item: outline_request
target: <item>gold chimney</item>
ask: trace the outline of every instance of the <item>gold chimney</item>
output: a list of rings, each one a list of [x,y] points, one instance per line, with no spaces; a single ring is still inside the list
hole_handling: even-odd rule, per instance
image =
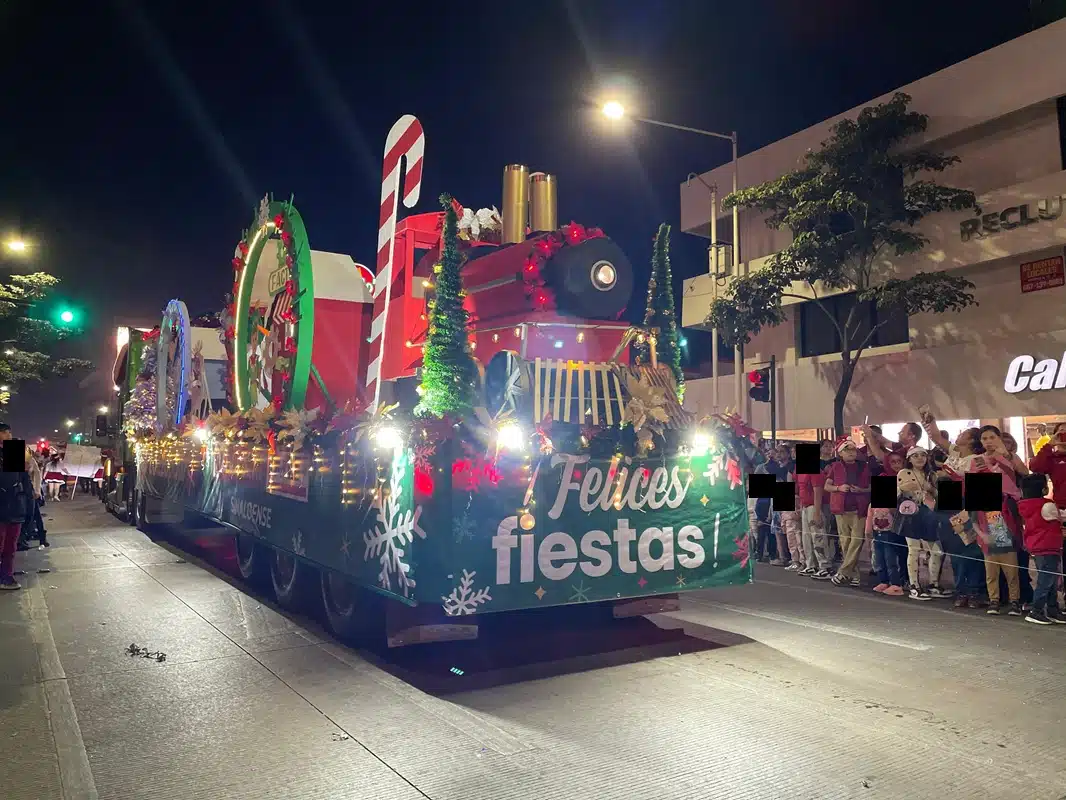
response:
[[[523,165],[514,164],[504,167],[502,207],[501,211],[502,221],[502,244],[519,243],[525,241],[529,200],[529,188],[530,180],[528,168]]]
[[[557,206],[557,181],[555,176],[541,172],[530,174],[530,201],[529,205],[530,227],[534,233],[555,231],[558,227]]]

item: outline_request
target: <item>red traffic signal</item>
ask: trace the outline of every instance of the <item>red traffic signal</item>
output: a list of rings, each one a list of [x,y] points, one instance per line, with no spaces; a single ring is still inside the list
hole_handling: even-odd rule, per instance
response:
[[[770,402],[770,367],[760,369],[749,372],[747,376],[751,386],[749,389],[749,397],[758,402]]]

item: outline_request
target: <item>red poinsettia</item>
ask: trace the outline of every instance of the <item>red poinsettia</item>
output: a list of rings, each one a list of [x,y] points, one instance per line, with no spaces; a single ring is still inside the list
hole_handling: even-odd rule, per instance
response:
[[[750,556],[750,535],[747,531],[743,531],[734,541],[737,549],[732,554],[735,561],[738,561],[741,567],[747,567]]]

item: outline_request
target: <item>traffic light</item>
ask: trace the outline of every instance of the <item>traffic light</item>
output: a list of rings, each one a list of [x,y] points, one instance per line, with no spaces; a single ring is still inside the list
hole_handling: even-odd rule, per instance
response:
[[[749,389],[749,397],[758,402],[770,402],[770,386],[771,372],[769,367],[759,369],[749,372],[747,377],[751,386]]]
[[[55,316],[56,324],[62,327],[71,327],[76,325],[79,315],[76,309],[66,305],[61,305],[56,309]]]

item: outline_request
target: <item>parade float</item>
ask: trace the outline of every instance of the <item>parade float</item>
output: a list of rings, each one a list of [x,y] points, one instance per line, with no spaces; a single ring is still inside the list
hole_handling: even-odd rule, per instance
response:
[[[502,206],[473,210],[442,196],[440,211],[397,217],[419,200],[425,141],[419,121],[409,115],[397,121],[386,142],[375,271],[343,255],[311,250],[306,227],[294,203],[265,197],[232,256],[233,289],[216,333],[227,354],[227,407],[205,413],[188,396],[194,358],[184,305],[172,301],[155,336],[145,340],[126,418],[137,461],[136,518],[143,527],[194,512],[235,531],[241,576],[269,588],[282,606],[320,605],[333,632],[348,637],[383,624],[390,645],[476,636],[478,615],[569,604],[610,602],[618,617],[677,608],[678,592],[751,581],[744,474],[754,452],[743,424],[733,416],[696,420],[680,404],[676,365],[658,362],[658,340],[671,331],[620,321],[633,289],[633,270],[623,251],[599,229],[557,222],[555,177],[512,164],[504,170]],[[669,281],[668,261],[652,274],[648,306]]]

